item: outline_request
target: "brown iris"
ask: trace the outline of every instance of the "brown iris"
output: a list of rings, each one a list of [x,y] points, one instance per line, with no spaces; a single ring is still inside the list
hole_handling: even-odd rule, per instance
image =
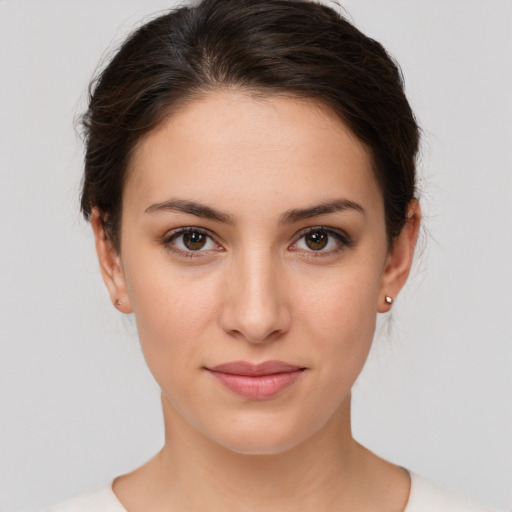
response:
[[[310,249],[315,250],[319,250],[324,249],[328,242],[328,234],[324,231],[313,231],[305,235],[305,240],[306,244]]]
[[[199,232],[189,232],[183,234],[183,242],[186,248],[190,250],[198,250],[204,247],[205,244],[208,237],[204,234]]]

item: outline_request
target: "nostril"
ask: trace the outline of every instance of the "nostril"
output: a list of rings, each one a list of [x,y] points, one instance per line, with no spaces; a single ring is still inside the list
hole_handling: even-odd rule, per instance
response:
[[[230,274],[231,279],[225,282],[217,317],[218,324],[224,332],[237,339],[243,339],[250,343],[265,343],[278,340],[289,330],[291,315],[282,299],[282,292],[275,275],[275,269],[263,268],[255,269],[253,265],[250,269],[245,267],[236,274]]]

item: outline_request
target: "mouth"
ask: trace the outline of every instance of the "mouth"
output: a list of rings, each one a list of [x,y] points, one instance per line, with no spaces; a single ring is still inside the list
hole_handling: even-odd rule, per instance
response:
[[[258,364],[254,364],[243,361],[236,361],[218,365],[211,368],[204,368],[225,387],[234,393],[245,398],[256,400],[268,399],[278,394],[295,383],[304,372],[306,368],[280,361],[266,361]]]

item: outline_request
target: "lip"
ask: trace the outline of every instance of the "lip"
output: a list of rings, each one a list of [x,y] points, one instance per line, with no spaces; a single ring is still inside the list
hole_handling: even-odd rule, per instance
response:
[[[235,361],[218,365],[211,368],[206,368],[215,378],[227,388],[240,396],[255,400],[259,400],[271,398],[290,386],[301,376],[305,369],[296,365],[280,361],[266,361],[261,363],[255,364],[243,361]]]

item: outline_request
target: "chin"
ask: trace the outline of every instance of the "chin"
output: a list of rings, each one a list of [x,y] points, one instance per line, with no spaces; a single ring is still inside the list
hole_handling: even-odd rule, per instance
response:
[[[249,455],[278,455],[293,449],[308,439],[313,433],[302,431],[299,432],[292,429],[280,428],[276,428],[275,424],[271,425],[265,425],[258,428],[253,423],[250,428],[240,429],[230,429],[229,435],[222,435],[211,437],[215,442],[227,449],[238,454]]]
[[[230,442],[222,443],[225,448],[235,453],[246,455],[278,455],[286,452],[292,449],[301,442],[294,442],[289,439],[279,441],[275,441],[267,439],[257,440],[253,439],[245,440],[238,440],[230,440]]]

